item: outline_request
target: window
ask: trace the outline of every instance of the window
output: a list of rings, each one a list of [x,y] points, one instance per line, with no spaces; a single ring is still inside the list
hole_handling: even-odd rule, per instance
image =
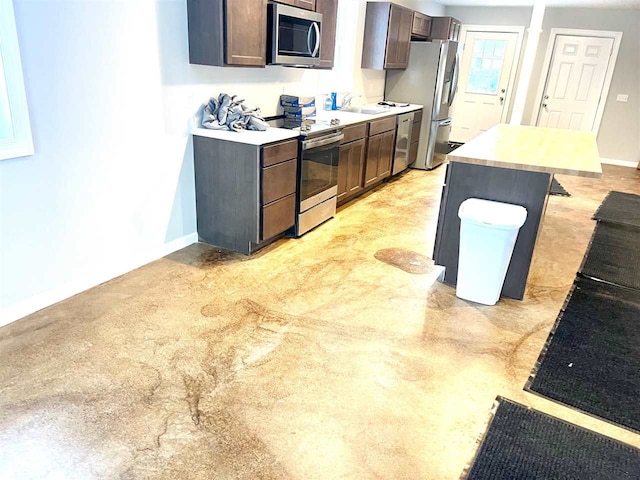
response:
[[[477,39],[474,43],[468,82],[467,83],[467,93],[497,95],[498,86],[502,71],[503,61],[507,44],[507,40],[491,40]]]
[[[25,156],[34,153],[25,91],[12,0],[0,0],[0,52],[0,160]]]

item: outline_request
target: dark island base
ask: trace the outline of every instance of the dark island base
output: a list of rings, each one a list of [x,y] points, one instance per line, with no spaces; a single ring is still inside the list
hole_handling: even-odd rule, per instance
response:
[[[534,248],[544,213],[553,174],[478,165],[459,162],[450,162],[447,167],[441,202],[433,256],[436,265],[445,266],[444,283],[455,286],[457,282],[460,222],[458,211],[462,202],[469,198],[477,198],[525,206],[527,210],[527,220],[520,229],[501,295],[507,297],[519,300],[523,299]]]

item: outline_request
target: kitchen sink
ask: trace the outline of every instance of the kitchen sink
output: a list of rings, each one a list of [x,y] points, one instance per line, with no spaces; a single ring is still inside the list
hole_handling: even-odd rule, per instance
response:
[[[340,111],[352,113],[369,114],[378,114],[382,113],[389,112],[389,108],[380,106],[350,106],[352,107],[347,107],[340,109]]]

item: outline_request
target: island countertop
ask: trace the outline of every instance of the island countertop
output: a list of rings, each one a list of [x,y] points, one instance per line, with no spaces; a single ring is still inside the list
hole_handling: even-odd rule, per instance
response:
[[[447,155],[449,161],[540,172],[599,178],[602,174],[600,158],[594,134],[590,132],[517,125],[498,124]]]

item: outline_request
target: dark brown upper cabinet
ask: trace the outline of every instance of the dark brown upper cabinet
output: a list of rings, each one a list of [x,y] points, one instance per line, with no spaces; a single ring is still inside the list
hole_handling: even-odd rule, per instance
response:
[[[267,0],[187,0],[189,47],[189,63],[216,66],[239,66],[262,67],[266,65],[267,22],[266,18]]]
[[[432,17],[430,39],[436,39],[460,41],[461,26],[461,22],[453,17]]]
[[[367,5],[361,67],[369,69],[407,69],[413,19],[413,11],[404,7],[388,2],[368,2]]]
[[[321,54],[319,68],[333,68],[334,64],[334,59],[336,35],[337,16],[338,0],[316,0],[315,4],[316,12],[323,14],[322,21]]]
[[[276,3],[280,3],[290,5],[296,7],[314,11],[318,11],[317,8],[317,3],[321,3],[317,0],[277,0]]]
[[[429,38],[431,31],[431,17],[425,14],[418,12],[414,12],[413,15],[412,28],[411,35],[412,39],[425,39]]]

